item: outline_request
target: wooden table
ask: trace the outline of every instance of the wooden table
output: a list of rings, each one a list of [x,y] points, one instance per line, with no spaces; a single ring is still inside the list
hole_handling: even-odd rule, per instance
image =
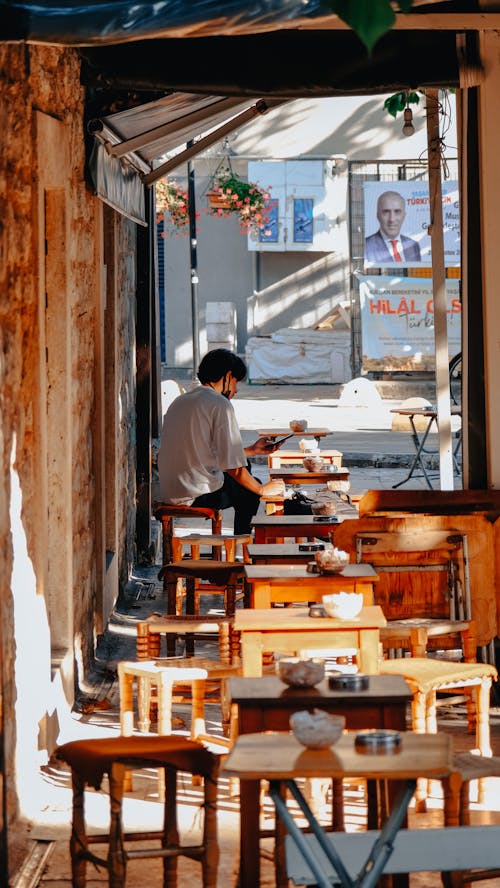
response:
[[[347,729],[377,728],[404,731],[406,727],[406,710],[413,697],[402,676],[370,675],[369,688],[361,691],[331,690],[326,679],[313,689],[288,688],[277,676],[265,676],[258,678],[231,677],[228,682],[228,695],[231,703],[236,705],[238,710],[238,734],[244,734],[269,731],[288,731],[290,715],[296,711],[315,708],[345,716]],[[253,811],[255,784],[245,780],[240,785],[241,811]],[[333,800],[334,814],[333,821],[339,829],[343,816],[341,782],[334,789]],[[276,848],[277,874],[284,871],[284,848],[281,839]],[[373,810],[369,805],[369,826],[377,826]],[[376,786],[370,788],[376,815]],[[246,818],[241,818],[240,828],[245,832],[247,824]],[[260,830],[260,837],[272,835],[269,830]],[[254,884],[259,885],[258,872]],[[242,842],[245,846],[246,839],[242,834]]]
[[[386,620],[379,606],[362,607],[359,617],[354,620],[309,617],[309,608],[289,608],[241,609],[235,612],[234,630],[240,633],[241,641],[243,675],[247,677],[257,677],[262,675],[262,651],[294,653],[299,650],[353,648],[359,651],[358,662],[360,671],[367,674],[376,674],[379,670],[378,660],[380,629],[386,626]]]
[[[252,543],[247,548],[249,558],[252,564],[306,564],[314,559],[314,552],[325,548],[325,544],[321,543],[306,543],[302,544],[298,543],[272,543],[256,545]]]
[[[302,465],[304,457],[310,456],[312,453],[299,450],[286,449],[281,446],[278,450],[268,455],[268,464],[269,468],[273,468],[288,465]],[[342,466],[342,452],[334,449],[322,449],[320,455],[328,463],[340,467]]]
[[[331,690],[326,679],[313,689],[288,688],[276,675],[266,675],[258,678],[234,676],[228,679],[228,693],[231,700],[238,708],[238,734],[288,730],[290,715],[297,710],[317,708],[345,716],[347,729],[377,728],[404,731],[406,727],[406,710],[413,697],[405,680],[399,675],[370,675],[368,689],[359,691],[345,690]]]
[[[251,523],[255,530],[254,537],[254,543],[259,544],[281,540],[287,537],[298,539],[311,539],[328,537],[333,542],[334,529],[346,519],[355,519],[359,517],[356,507],[343,503],[341,512],[331,517],[326,521],[317,521],[313,515],[266,515],[258,514],[253,517]]]
[[[349,482],[350,474],[349,469],[345,467],[338,468],[334,471],[330,471],[328,466],[316,471],[311,471],[306,469],[302,466],[292,466],[289,465],[269,468],[269,475],[271,480],[282,480],[288,485],[320,485],[325,484],[329,481]]]
[[[300,846],[302,833],[295,826],[291,817],[286,815],[280,782],[284,781],[306,814],[316,834],[320,828],[295,783],[297,778],[312,778],[343,779],[350,777],[358,777],[366,779],[404,781],[405,785],[399,802],[393,808],[389,821],[389,849],[404,819],[418,777],[447,777],[452,771],[452,755],[451,738],[447,734],[423,735],[403,731],[400,750],[394,755],[359,754],[354,747],[354,733],[344,734],[334,746],[323,750],[307,750],[289,733],[259,733],[243,734],[238,737],[221,770],[221,775],[241,780],[241,811],[245,813],[240,820],[240,888],[253,888],[260,884],[259,849],[259,800],[260,780],[270,780],[270,793],[276,806],[278,818],[282,818],[290,835]],[[363,879],[357,885],[373,888],[377,883],[385,861],[379,861],[374,868],[369,867]],[[316,869],[314,883],[321,886],[331,885],[331,881],[324,878],[324,872]],[[342,883],[347,888],[355,888],[354,882],[343,878]],[[335,833],[331,843],[335,847]]]
[[[282,438],[288,435],[292,435],[299,438],[314,437],[319,444],[321,438],[333,434],[332,430],[327,428],[318,428],[308,427],[302,431],[293,432],[288,426],[284,428],[258,429],[257,432],[259,436],[270,438]]]
[[[254,608],[266,608],[278,603],[309,602],[321,603],[323,595],[339,591],[362,593],[364,605],[373,605],[374,595],[373,585],[379,578],[371,564],[347,564],[339,574],[322,574],[309,572],[306,565],[298,564],[253,565],[245,564],[244,568],[249,596],[249,607]],[[308,560],[314,560],[313,554]]]

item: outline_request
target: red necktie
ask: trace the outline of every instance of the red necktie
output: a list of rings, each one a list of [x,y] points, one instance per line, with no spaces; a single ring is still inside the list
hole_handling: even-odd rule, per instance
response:
[[[398,241],[396,240],[390,240],[393,250],[394,261],[398,262],[402,262],[403,261],[398,249]]]

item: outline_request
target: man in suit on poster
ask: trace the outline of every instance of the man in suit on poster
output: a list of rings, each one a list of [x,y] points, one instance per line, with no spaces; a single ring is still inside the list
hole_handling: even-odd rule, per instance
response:
[[[401,229],[406,215],[405,200],[398,191],[387,191],[380,194],[377,203],[377,217],[380,226],[378,231],[365,239],[365,261],[378,266],[386,266],[393,263],[401,262],[417,264],[421,262],[421,255],[419,243],[413,239],[400,234]]]

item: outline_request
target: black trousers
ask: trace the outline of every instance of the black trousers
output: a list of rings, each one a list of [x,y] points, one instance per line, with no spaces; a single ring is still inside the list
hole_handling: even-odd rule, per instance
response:
[[[234,526],[234,534],[249,534],[251,530],[251,519],[257,512],[260,501],[259,495],[252,492],[238,483],[231,475],[224,473],[224,484],[220,489],[211,493],[201,495],[193,501],[192,506],[208,507],[216,509],[224,509],[233,507],[235,511]],[[249,471],[251,466],[247,464]]]

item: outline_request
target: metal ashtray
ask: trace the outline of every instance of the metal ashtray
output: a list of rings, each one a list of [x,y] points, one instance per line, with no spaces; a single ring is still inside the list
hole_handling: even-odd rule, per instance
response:
[[[308,561],[306,568],[307,572],[315,573],[319,573],[319,567],[316,561],[310,561],[309,563]]]
[[[329,687],[333,690],[344,690],[357,691],[369,689],[369,676],[365,674],[361,673],[352,674],[338,673],[329,676]]]
[[[321,551],[325,549],[325,545],[322,543],[308,543],[304,544],[298,544],[298,552],[312,552]]]
[[[400,749],[402,740],[400,732],[393,730],[381,730],[376,729],[359,732],[355,738],[355,748],[358,753],[371,754],[392,754],[397,753]]]
[[[331,515],[327,516],[323,515],[313,515],[313,523],[339,523],[340,519],[335,515]]]
[[[309,610],[309,617],[327,617],[326,611],[322,604],[315,603],[310,605]]]

